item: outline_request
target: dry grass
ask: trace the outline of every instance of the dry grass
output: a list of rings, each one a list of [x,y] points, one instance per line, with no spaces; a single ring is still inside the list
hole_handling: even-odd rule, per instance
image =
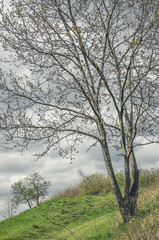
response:
[[[159,240],[159,180],[159,170],[150,169],[150,171],[144,170],[140,170],[140,186],[138,204],[138,215],[126,224],[122,224],[122,219],[119,217],[115,219],[111,223],[111,239],[136,240]],[[100,174],[95,174],[87,177],[81,183],[76,186],[68,188],[61,192],[51,197],[53,198],[69,198],[87,195],[92,193],[93,186],[97,189],[99,185],[101,186],[103,185],[103,190],[100,187],[100,191],[95,191],[98,193],[95,195],[101,195],[103,193],[112,191],[112,190],[108,181],[105,185],[102,180],[108,180],[107,176],[103,176]],[[124,174],[125,173],[121,172],[117,174],[117,178],[120,186],[122,189],[124,186]],[[93,182],[90,185],[90,179]]]
[[[50,201],[54,199],[64,198],[68,198],[79,197],[79,191],[80,185],[77,185],[73,187],[69,187],[65,189],[64,190],[57,193],[46,199],[45,200],[44,202]]]
[[[122,239],[137,240],[155,240],[159,239],[159,186],[159,173],[157,176],[155,173],[155,181],[149,182],[149,185],[147,189],[142,193],[140,193],[138,203],[138,213],[137,217],[133,218],[127,225],[127,230]]]
[[[49,198],[49,200],[53,199],[64,198],[69,198],[82,196],[91,195],[103,195],[109,192],[112,192],[112,187],[109,179],[106,175],[97,173],[95,173],[88,176],[84,177],[82,181],[78,184],[72,187],[69,187],[60,192],[57,193]],[[146,170],[140,170],[140,182],[139,184],[142,189],[150,186],[150,187],[157,183],[159,184],[159,170],[157,169],[151,169],[150,171]],[[124,179],[125,181],[124,173],[123,171],[116,173],[116,177],[118,182],[121,189],[124,189]]]

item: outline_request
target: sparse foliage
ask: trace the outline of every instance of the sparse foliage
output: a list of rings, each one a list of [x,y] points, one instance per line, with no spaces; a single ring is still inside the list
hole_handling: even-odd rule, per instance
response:
[[[5,220],[10,218],[14,216],[17,210],[17,206],[14,202],[13,203],[11,198],[9,195],[4,202],[3,206],[2,204],[1,206],[2,210],[0,212],[1,217]]]
[[[11,188],[11,192],[13,196],[12,198],[12,202],[18,206],[19,205],[23,203],[27,203],[30,209],[33,205],[37,205],[38,206],[45,197],[47,195],[49,186],[50,186],[50,182],[45,180],[42,176],[39,175],[39,173],[33,173],[35,174],[31,174],[30,177],[27,177],[22,180],[20,180],[12,185]]]
[[[10,0],[10,8],[7,13],[3,6],[3,0],[1,0],[1,11],[0,36],[4,50],[11,51],[10,58],[15,65],[27,65],[30,70],[31,78],[25,76],[19,77],[11,72],[4,76],[0,86],[2,93],[1,100],[4,104],[0,118],[1,122],[1,129],[7,130],[4,134],[7,143],[13,143],[15,147],[27,148],[30,143],[42,143],[43,147],[37,157],[43,156],[53,149],[59,149],[59,154],[73,158],[73,152],[77,152],[76,143],[81,142],[85,139],[91,139],[90,146],[100,145],[105,163],[118,203],[121,214],[125,222],[136,214],[138,193],[139,172],[135,156],[135,147],[143,144],[158,143],[159,91],[158,85],[159,65],[158,43],[159,9],[158,0],[96,0],[83,1],[65,0],[35,0]],[[115,175],[111,159],[110,146],[117,150],[121,155],[125,169],[125,191],[123,196]],[[132,180],[130,177],[132,172]]]

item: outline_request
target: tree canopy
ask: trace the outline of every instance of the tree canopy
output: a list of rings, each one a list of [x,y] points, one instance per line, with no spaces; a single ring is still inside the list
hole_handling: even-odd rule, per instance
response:
[[[27,203],[30,209],[31,207],[35,205],[38,206],[48,193],[48,189],[50,186],[50,182],[45,180],[39,173],[32,173],[34,174],[30,174],[30,176],[18,181],[11,185],[11,193],[13,197],[12,196],[11,202],[15,204],[13,205],[19,206],[20,204]]]

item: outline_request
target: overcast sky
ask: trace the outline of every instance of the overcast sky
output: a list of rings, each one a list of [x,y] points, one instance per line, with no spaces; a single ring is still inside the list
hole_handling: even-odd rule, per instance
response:
[[[10,188],[12,183],[27,176],[31,173],[38,172],[46,179],[51,181],[51,186],[50,190],[49,195],[52,195],[64,189],[69,186],[73,186],[80,181],[80,177],[77,171],[80,169],[86,174],[90,174],[96,172],[101,172],[106,174],[106,171],[100,147],[93,148],[86,152],[91,142],[84,142],[79,148],[79,153],[75,157],[71,165],[69,159],[63,159],[59,157],[56,151],[51,151],[49,156],[36,161],[32,155],[31,151],[26,151],[22,155],[15,150],[5,150],[1,145],[0,150],[0,211],[3,207],[2,202],[6,199],[10,192]],[[159,168],[159,146],[156,144],[142,147],[136,149],[136,156],[139,168],[149,169],[154,168]],[[122,159],[117,156],[118,153],[112,152],[113,159],[113,163],[116,171],[119,171],[122,167]],[[1,63],[1,68],[7,70],[9,67]],[[4,55],[2,49],[0,49],[1,56]],[[19,69],[20,73],[23,69]],[[23,71],[27,71],[24,68]],[[32,150],[34,147],[32,145]]]
[[[85,142],[79,147],[80,151],[75,157],[72,164],[69,159],[64,159],[58,156],[57,151],[51,151],[49,156],[40,159],[36,162],[30,151],[23,152],[23,156],[14,149],[9,151],[2,148],[0,148],[0,206],[0,210],[4,208],[4,205],[2,204],[9,194],[10,190],[11,184],[27,176],[31,173],[38,172],[45,178],[51,181],[51,186],[49,194],[50,196],[68,187],[76,185],[80,181],[80,177],[77,170],[81,169],[86,175],[96,172],[107,174],[105,167],[100,147],[92,148],[87,153],[87,149],[89,145],[89,142]],[[157,144],[141,147],[136,149],[136,155],[138,163],[139,168],[149,169],[154,168],[159,168],[159,149]],[[114,166],[116,171],[121,170],[123,165],[122,158],[118,158],[117,153],[112,153],[112,157]]]

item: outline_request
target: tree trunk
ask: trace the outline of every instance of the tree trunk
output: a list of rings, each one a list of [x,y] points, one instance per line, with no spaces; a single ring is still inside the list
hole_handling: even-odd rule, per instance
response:
[[[27,200],[28,205],[31,210],[32,207],[29,201]]]
[[[39,197],[38,195],[36,200],[37,202],[37,206],[41,205],[40,204]]]
[[[125,223],[126,222],[127,222],[136,215],[137,211],[137,204],[138,196],[139,180],[139,170],[137,169],[135,173],[135,178],[133,178],[133,183],[130,191],[129,194],[126,194],[124,199],[123,200],[123,201],[118,200],[119,208],[121,215]]]
[[[125,223],[126,222],[127,222],[136,215],[137,211],[137,204],[138,196],[137,194],[133,195],[132,196],[130,192],[130,195],[122,201],[120,203],[118,200],[119,208],[120,212],[122,217]],[[137,190],[136,193],[138,192]]]
[[[118,184],[113,168],[112,164],[108,147],[106,141],[105,142],[103,141],[104,144],[101,144],[102,146],[103,155],[104,159],[108,174],[110,178],[113,188],[118,204],[120,212],[124,222],[127,222],[136,215],[137,209],[138,192],[139,182],[139,170],[134,168],[133,169],[133,179],[131,188],[127,189],[127,190],[125,193],[125,197],[122,196],[121,191]]]

